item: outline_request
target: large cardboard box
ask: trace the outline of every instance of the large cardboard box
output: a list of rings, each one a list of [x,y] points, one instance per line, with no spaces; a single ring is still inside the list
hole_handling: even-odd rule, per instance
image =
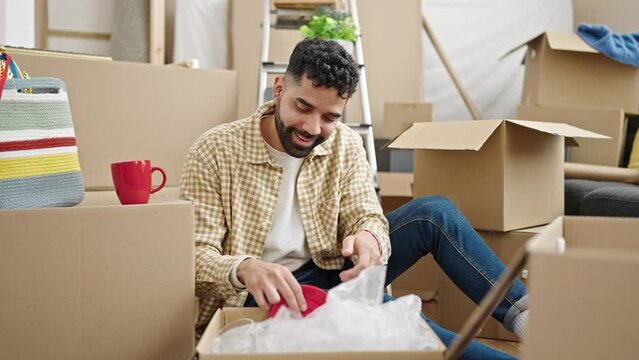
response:
[[[579,146],[570,150],[568,161],[579,163],[612,166],[616,167],[620,165],[622,159],[626,136],[627,119],[622,109],[618,108],[576,108],[542,107],[523,104],[518,107],[517,114],[517,119],[566,123],[610,137],[610,140],[590,139],[579,140]]]
[[[235,71],[192,69],[178,67],[78,58],[64,58],[21,51],[13,57],[32,77],[49,76],[62,79],[67,87],[79,151],[80,161],[86,189],[113,189],[109,165],[113,162],[141,159],[150,159],[153,165],[164,168],[168,176],[167,184],[173,186],[178,185],[188,149],[203,132],[219,124],[237,119],[237,75]]]
[[[523,350],[523,360],[540,359],[633,359],[637,357],[636,335],[639,331],[639,323],[633,310],[639,302],[639,290],[636,285],[639,271],[639,219],[619,218],[564,217],[554,221],[527,245],[530,252],[529,261],[530,281],[530,318]],[[566,240],[566,252],[562,255],[557,253],[555,243],[560,236]]]
[[[69,208],[0,211],[0,309],[0,359],[60,359],[69,360],[92,359],[190,359],[194,351],[194,325],[196,318],[194,287],[194,218],[192,204],[175,199],[176,192],[176,188],[163,190],[152,197],[152,203],[147,205],[120,206],[113,192],[88,192],[82,205]]]
[[[432,116],[433,106],[429,103],[403,101],[405,102],[386,102],[384,108],[383,137],[393,139],[402,133],[416,122],[423,122],[432,121]]]
[[[439,290],[440,324],[445,328],[456,332],[460,331],[463,326],[477,306],[474,302],[467,297],[442,271],[439,283]],[[544,229],[544,227],[535,227],[507,232],[479,231],[479,234],[495,253],[504,263],[508,263],[518,250],[525,245],[527,241]],[[476,336],[480,337],[500,340],[515,341],[519,341],[518,337],[504,328],[499,322],[491,318]],[[528,272],[526,271],[518,278],[526,284],[527,281],[524,275]]]
[[[447,197],[456,205],[476,229],[500,231],[507,231],[546,224],[563,213],[564,201],[564,172],[563,165],[565,137],[594,138],[607,138],[601,135],[565,124],[515,120],[484,120],[480,121],[465,121],[416,123],[390,144],[389,148],[415,149],[413,196],[440,195]]]
[[[258,354],[216,354],[212,353],[211,347],[213,339],[218,335],[224,326],[240,319],[251,319],[255,321],[262,321],[267,319],[267,312],[258,308],[221,308],[214,315],[198,344],[196,349],[200,360],[220,360],[275,359],[290,360],[302,358],[306,360],[336,360],[340,359],[353,360],[378,360],[395,359],[410,360],[414,359],[437,360],[444,358],[443,353],[446,347],[437,339],[439,344],[438,349],[431,351],[374,352],[326,352],[322,353]],[[424,322],[423,330],[427,333],[435,335],[428,325]]]
[[[617,62],[603,55],[583,41],[576,33],[566,33],[548,32],[531,41],[525,60],[525,76],[522,103],[542,106],[623,108],[625,113],[639,114],[639,69],[634,67]]]

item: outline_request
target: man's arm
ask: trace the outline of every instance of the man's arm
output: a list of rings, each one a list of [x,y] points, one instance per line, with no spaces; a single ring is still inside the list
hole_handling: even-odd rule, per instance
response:
[[[391,250],[388,232],[388,223],[384,215],[375,190],[370,166],[367,160],[365,151],[360,139],[360,144],[357,148],[356,155],[351,166],[343,177],[341,189],[342,195],[340,206],[340,227],[345,237],[342,243],[342,255],[347,257],[358,255],[358,262],[355,268],[345,272],[341,276],[343,281],[353,278],[365,267],[376,265],[386,264],[390,256]]]
[[[225,299],[234,295],[239,291],[248,290],[254,297],[260,307],[268,309],[269,305],[278,303],[283,296],[292,309],[298,311],[307,309],[301,287],[288,268],[280,265],[267,263],[243,254],[232,256],[223,254],[222,243],[227,232],[227,228],[224,215],[223,198],[219,167],[211,157],[207,162],[202,158],[216,151],[206,148],[203,155],[198,154],[197,144],[187,158],[185,168],[182,176],[180,198],[192,202],[195,206],[195,253],[196,297]]]
[[[193,203],[195,208],[195,260],[196,296],[203,298],[216,298],[225,299],[236,294],[239,290],[234,287],[230,280],[229,275],[234,266],[246,256],[238,256],[222,255],[222,244],[227,232],[224,213],[219,172],[217,165],[213,159],[204,160],[199,151],[201,147],[195,146],[187,157],[181,181],[180,198]]]

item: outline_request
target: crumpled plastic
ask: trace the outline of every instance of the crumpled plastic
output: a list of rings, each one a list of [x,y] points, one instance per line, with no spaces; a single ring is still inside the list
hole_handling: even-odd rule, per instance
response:
[[[386,269],[382,266],[366,268],[354,279],[341,284],[328,291],[327,302],[306,317],[283,306],[274,317],[259,323],[244,319],[242,326],[226,326],[231,328],[214,339],[211,346],[214,353],[285,353],[308,352],[373,351],[410,351],[436,349],[438,342],[435,333],[424,331],[423,322],[420,318],[421,301],[416,295],[408,295],[386,303],[382,303]]]

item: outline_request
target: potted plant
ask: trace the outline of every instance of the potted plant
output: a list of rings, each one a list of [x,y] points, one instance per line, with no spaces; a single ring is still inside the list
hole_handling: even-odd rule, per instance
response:
[[[353,44],[358,39],[357,28],[349,14],[345,11],[336,10],[329,7],[320,7],[315,12],[308,24],[301,26],[300,30],[305,38],[319,38],[329,40],[334,40],[341,44],[349,53],[353,53]]]

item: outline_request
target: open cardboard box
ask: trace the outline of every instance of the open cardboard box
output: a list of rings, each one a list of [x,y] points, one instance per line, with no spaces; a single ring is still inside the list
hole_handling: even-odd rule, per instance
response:
[[[57,77],[64,81],[67,88],[77,141],[81,166],[86,189],[113,189],[109,163],[129,160],[146,159],[151,160],[152,165],[162,167],[167,173],[167,186],[179,185],[183,165],[189,148],[201,134],[214,126],[237,119],[237,73],[233,71],[193,69],[171,66],[164,66],[76,57],[66,58],[39,52],[21,51],[14,56],[14,60],[33,77]]]
[[[530,317],[527,336],[524,343],[523,360],[542,359],[633,359],[637,357],[636,337],[639,332],[639,324],[633,310],[639,302],[639,289],[636,285],[639,272],[639,219],[630,218],[588,217],[561,217],[551,223],[526,246],[529,250],[530,290]],[[566,253],[558,254],[555,246],[558,236],[566,239]]]
[[[440,195],[449,198],[460,210],[476,229],[500,231],[507,231],[546,224],[564,213],[564,143],[576,144],[572,138],[604,138],[608,137],[565,124],[517,120],[482,120],[474,121],[430,122],[416,123],[388,145],[389,148],[415,149],[413,196]]]
[[[8,210],[0,210],[0,285],[2,292],[0,299],[0,359],[30,359],[39,358],[73,360],[88,359],[190,359],[194,351],[194,325],[196,318],[194,287],[194,218],[192,204],[176,199],[176,189],[166,189],[152,196],[153,202],[147,205],[121,206],[113,192],[86,192],[84,203],[71,208]]]
[[[575,33],[548,32],[531,41],[525,60],[525,75],[522,102],[529,104],[541,106],[623,108],[624,112],[634,114],[639,113],[639,68],[623,64],[611,59],[600,53],[585,42]]]
[[[435,337],[439,345],[436,350],[426,351],[373,352],[334,352],[312,353],[282,353],[260,354],[213,354],[211,349],[213,340],[220,332],[224,326],[238,320],[247,318],[257,321],[262,321],[267,319],[267,315],[266,311],[256,308],[222,308],[217,310],[200,340],[196,349],[200,360],[236,360],[253,359],[258,360],[265,359],[276,359],[289,360],[302,358],[306,360],[335,360],[339,359],[356,360],[385,360],[389,359],[408,360],[416,359],[433,360],[444,359],[443,354],[446,348],[436,336],[431,328],[423,321],[423,330]]]
[[[590,139],[583,139],[579,141],[579,146],[570,150],[568,161],[579,163],[610,166],[619,166],[621,162],[626,138],[627,118],[621,108],[568,108],[544,106],[543,107],[521,104],[517,109],[517,119],[551,122],[559,122],[566,123],[610,137],[610,140]]]

